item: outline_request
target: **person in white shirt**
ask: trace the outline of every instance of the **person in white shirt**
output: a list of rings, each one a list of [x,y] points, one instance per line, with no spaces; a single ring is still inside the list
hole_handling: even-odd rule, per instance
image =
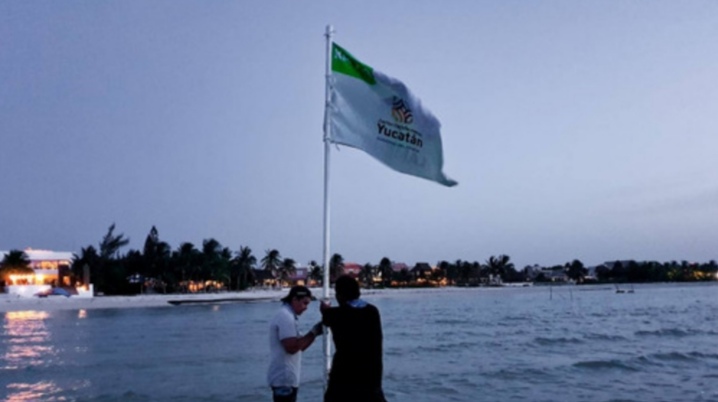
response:
[[[274,402],[296,402],[297,395],[300,379],[301,359],[302,351],[306,350],[323,331],[322,322],[317,323],[309,332],[302,336],[298,328],[298,318],[308,307],[312,299],[311,291],[303,286],[295,286],[290,289],[289,294],[282,299],[282,306],[270,322],[269,331],[270,357],[270,363],[267,375],[267,381],[272,390]]]

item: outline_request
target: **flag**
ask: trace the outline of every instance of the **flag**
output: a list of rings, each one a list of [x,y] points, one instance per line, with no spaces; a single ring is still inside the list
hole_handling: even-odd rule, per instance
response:
[[[439,121],[402,82],[386,75],[362,63],[337,44],[333,43],[331,58],[332,77],[330,86],[331,90],[328,114],[330,120],[331,142],[361,149],[389,167],[400,172],[434,181],[446,186],[455,186],[457,182],[447,177],[443,172],[443,155]]]

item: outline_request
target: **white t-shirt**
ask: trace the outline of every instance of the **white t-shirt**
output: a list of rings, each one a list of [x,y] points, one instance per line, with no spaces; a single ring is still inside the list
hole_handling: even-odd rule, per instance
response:
[[[294,354],[287,353],[280,340],[293,337],[300,337],[298,326],[298,318],[294,313],[289,304],[284,304],[270,322],[269,331],[270,361],[267,377],[269,387],[299,387],[301,359],[301,351]]]

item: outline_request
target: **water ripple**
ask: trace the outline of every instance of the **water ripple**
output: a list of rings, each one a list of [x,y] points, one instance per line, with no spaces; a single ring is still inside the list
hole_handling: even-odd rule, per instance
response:
[[[634,335],[641,337],[650,337],[654,336],[659,337],[672,337],[679,338],[700,335],[704,333],[699,330],[686,330],[675,328],[667,328],[669,329],[648,330],[644,330],[636,331]]]
[[[584,342],[584,341],[578,338],[572,337],[568,338],[564,337],[551,338],[539,337],[534,340],[535,344],[536,343],[543,346],[557,345],[574,344],[580,344]]]
[[[573,364],[573,368],[574,367],[581,369],[596,370],[596,371],[607,370],[612,370],[629,371],[634,372],[639,370],[619,360],[613,359],[609,360],[599,360],[581,361]]]

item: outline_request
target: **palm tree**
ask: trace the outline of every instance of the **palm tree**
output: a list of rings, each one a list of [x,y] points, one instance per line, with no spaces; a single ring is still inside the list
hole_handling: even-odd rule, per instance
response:
[[[323,274],[323,268],[320,266],[314,266],[311,270],[309,275],[312,280],[315,282],[313,283],[320,285],[318,286],[323,286],[324,275]]]
[[[179,247],[172,255],[174,269],[176,270],[175,275],[180,281],[182,291],[186,291],[187,280],[193,280],[199,278],[201,262],[200,264],[201,254],[191,242],[184,242]]]
[[[330,258],[330,280],[333,281],[335,280],[344,273],[344,259],[340,254],[336,253]]]
[[[203,243],[201,253],[201,275],[200,279],[204,282],[210,279],[216,279],[214,276],[222,248],[220,242],[213,238],[203,240]]]
[[[316,284],[323,284],[323,270],[321,266],[319,266],[315,260],[311,260],[308,265],[309,271],[309,278]]]
[[[153,226],[145,241],[144,247],[142,255],[145,261],[147,275],[155,277],[161,276],[165,267],[169,261],[171,250],[169,244],[166,243],[159,240],[158,232],[155,226]]]
[[[282,283],[288,282],[291,278],[296,272],[296,261],[290,258],[285,258],[281,263],[278,269],[278,274],[279,278]]]
[[[260,262],[263,269],[272,273],[272,275],[276,277],[278,267],[279,267],[282,261],[279,251],[275,249],[265,250],[265,257],[262,258]]]
[[[213,275],[216,278],[221,278],[220,282],[223,284],[223,288],[227,289],[231,282],[232,251],[227,247],[223,247],[220,251]]]
[[[88,285],[94,282],[98,287],[97,281],[92,279],[93,277],[98,271],[101,264],[99,255],[96,249],[92,245],[81,249],[81,255],[73,254],[73,261],[71,267],[73,274],[76,278],[82,278],[82,283]]]
[[[393,275],[392,263],[390,259],[384,256],[380,261],[378,268],[380,274],[382,279],[382,285],[387,288],[391,283]]]
[[[505,277],[507,269],[513,269],[514,267],[513,263],[510,262],[510,257],[507,255],[499,255],[499,257],[491,256],[487,262],[487,266],[491,275],[497,275],[503,279]]]
[[[129,239],[125,238],[123,234],[114,235],[115,225],[114,223],[109,227],[107,232],[99,244],[98,258],[95,266],[90,265],[89,267],[92,273],[93,282],[97,291],[107,294],[119,294],[131,292],[126,280],[128,274],[120,255],[120,249],[129,243]]]
[[[443,260],[438,263],[438,273],[436,273],[440,276],[437,280],[446,279],[448,284],[450,285],[454,284],[454,269],[453,271],[452,266],[449,262]]]
[[[113,232],[115,228],[114,222],[109,228],[107,234],[103,238],[100,244],[100,257],[103,261],[107,261],[111,259],[119,257],[119,250],[130,242],[129,238],[124,238],[124,234],[114,235]]]
[[[234,261],[234,264],[236,268],[237,284],[237,289],[241,290],[245,289],[249,286],[250,280],[253,276],[253,270],[257,261],[256,257],[252,254],[252,250],[248,247],[244,246],[240,246],[240,249]]]
[[[483,267],[478,261],[474,261],[474,262],[470,264],[468,262],[464,262],[471,267],[469,269],[469,274],[470,280],[476,283],[480,282],[482,277],[488,277],[488,274],[485,272],[488,268]]]
[[[366,263],[363,267],[360,276],[361,280],[367,288],[372,288],[376,271],[376,267],[369,263]]]
[[[159,280],[159,285],[162,286],[164,292],[166,293],[166,287],[169,281],[176,281],[171,268],[171,247],[168,243],[161,241],[156,244],[155,255],[156,260],[155,261],[154,270],[150,272],[155,278]]]
[[[166,281],[171,275],[167,270],[170,263],[171,249],[168,243],[160,241],[157,228],[153,225],[146,239],[142,255],[142,261],[144,266],[141,273],[155,281],[155,286],[160,287],[166,292]]]
[[[10,275],[31,275],[35,273],[30,267],[30,260],[24,252],[20,250],[11,250],[5,255],[0,263],[0,281],[7,283]]]
[[[211,238],[203,241],[202,254],[202,280],[206,281],[211,279],[217,282],[222,282],[229,281],[230,271],[230,263],[232,259],[232,253],[230,249],[222,246],[217,240]]]

